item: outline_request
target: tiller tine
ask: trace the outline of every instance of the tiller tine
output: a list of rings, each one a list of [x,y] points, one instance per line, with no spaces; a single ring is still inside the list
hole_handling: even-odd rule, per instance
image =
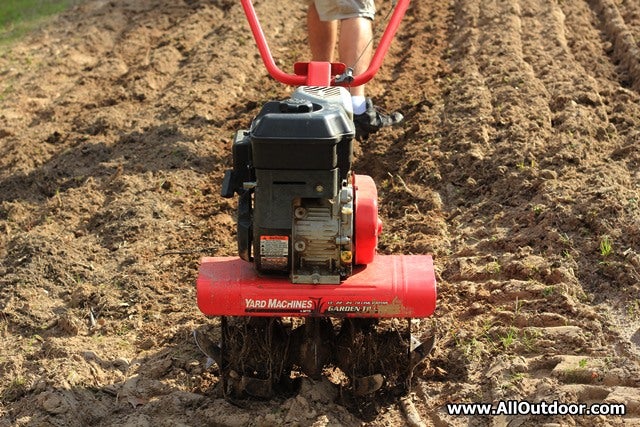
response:
[[[197,330],[193,330],[193,337],[196,345],[201,352],[209,359],[217,364],[220,369],[223,369],[222,351],[219,345],[214,343],[206,334],[201,332]]]
[[[381,388],[384,383],[384,378],[382,374],[375,374],[369,376],[354,378],[352,378],[352,384],[353,392],[354,396],[364,396],[373,393],[377,391]]]
[[[433,349],[435,345],[436,339],[435,333],[422,342],[417,339],[412,335],[411,340],[410,356],[409,369],[412,371],[418,365],[428,357],[430,353]]]
[[[250,396],[263,399],[267,399],[273,396],[272,379],[261,379],[248,376],[242,376],[240,382],[240,390],[246,393]]]

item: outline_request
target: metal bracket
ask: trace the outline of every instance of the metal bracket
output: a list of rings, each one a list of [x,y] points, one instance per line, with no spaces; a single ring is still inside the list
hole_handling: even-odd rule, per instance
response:
[[[346,83],[346,84],[350,84],[352,83],[354,79],[354,74],[353,76],[354,71],[352,67],[348,67],[343,74],[337,75],[335,78],[335,82],[339,84]]]

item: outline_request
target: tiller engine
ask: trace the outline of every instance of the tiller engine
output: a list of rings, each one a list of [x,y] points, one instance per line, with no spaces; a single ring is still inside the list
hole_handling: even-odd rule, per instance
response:
[[[366,82],[375,74],[408,6],[408,0],[398,2],[367,73],[352,78],[343,64],[313,63],[296,64],[296,74],[288,75],[279,70],[273,61],[250,0],[241,0],[266,66],[272,76],[285,83],[299,86],[288,100],[267,102],[247,130],[237,131],[232,145],[233,169],[224,174],[222,197],[238,197],[237,238],[239,257],[212,257],[203,259],[197,281],[198,306],[205,315],[221,317],[220,345],[211,336],[195,335],[199,347],[217,363],[221,371],[225,393],[236,396],[269,397],[277,387],[288,384],[295,374],[318,378],[326,367],[340,368],[353,394],[362,395],[377,391],[385,382],[392,384],[407,381],[415,364],[424,358],[433,345],[432,336],[425,344],[411,338],[410,318],[426,318],[435,311],[436,287],[432,257],[428,255],[378,255],[375,248],[383,226],[378,218],[377,191],[373,178],[352,172],[354,128],[350,96],[346,88],[336,85],[343,80],[355,86]],[[405,327],[396,319],[383,323],[382,318],[409,319]]]

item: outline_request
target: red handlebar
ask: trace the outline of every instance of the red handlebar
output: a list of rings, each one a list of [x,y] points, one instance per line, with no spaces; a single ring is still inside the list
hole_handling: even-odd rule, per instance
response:
[[[375,75],[379,69],[408,7],[410,0],[398,0],[395,8],[387,26],[380,40],[367,70],[363,73],[354,77],[352,82],[336,83],[335,76],[328,76],[326,85],[360,86],[370,81]],[[285,84],[297,86],[309,84],[309,75],[303,75],[289,74],[282,71],[275,63],[251,0],[240,0],[258,48],[266,68],[270,75],[277,80]],[[313,79],[312,85],[320,85],[317,79]]]

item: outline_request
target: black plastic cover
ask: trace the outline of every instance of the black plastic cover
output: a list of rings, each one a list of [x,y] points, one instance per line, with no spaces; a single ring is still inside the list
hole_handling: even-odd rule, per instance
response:
[[[260,169],[301,170],[331,170],[339,166],[339,156],[351,156],[354,133],[353,123],[340,105],[330,104],[324,105],[306,102],[299,103],[289,101],[274,101],[266,103],[260,113],[253,122],[250,130],[253,167]],[[311,112],[308,106],[312,106]]]

